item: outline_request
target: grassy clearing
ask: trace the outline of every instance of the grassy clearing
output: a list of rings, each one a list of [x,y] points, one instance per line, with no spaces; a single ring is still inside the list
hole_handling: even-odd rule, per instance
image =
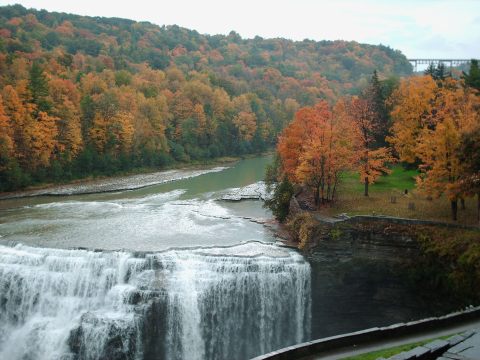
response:
[[[415,176],[419,173],[414,170],[405,170],[399,164],[393,168],[391,174],[380,178],[375,184],[370,185],[369,197],[363,196],[363,186],[357,173],[346,173],[343,177],[338,190],[338,200],[330,207],[320,208],[319,213],[328,216],[337,215],[343,213],[350,215],[366,214],[371,215],[386,215],[400,217],[451,222],[450,202],[445,198],[429,199],[415,189]],[[477,225],[476,198],[465,199],[466,209],[462,210],[459,205],[457,224]],[[405,195],[405,190],[409,191]]]
[[[355,356],[341,359],[342,360],[375,360],[382,357],[384,358],[388,358],[405,351],[413,350],[416,347],[424,345],[428,343],[437,339],[447,339],[453,335],[447,335],[449,336],[444,336],[427,340],[403,345],[394,347],[387,349],[371,352]]]
[[[406,189],[410,191],[415,188],[415,178],[418,174],[418,171],[414,170],[405,170],[401,165],[397,165],[392,168],[392,174],[379,178],[376,183],[370,186],[370,190],[374,192],[382,192],[395,190],[402,191]],[[354,172],[348,172],[343,175],[341,185],[341,191],[344,190],[348,192],[359,192],[363,194],[364,185],[360,180],[358,173]]]

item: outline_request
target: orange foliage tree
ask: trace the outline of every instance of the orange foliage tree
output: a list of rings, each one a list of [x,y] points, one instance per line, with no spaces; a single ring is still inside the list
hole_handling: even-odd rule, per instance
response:
[[[434,80],[429,76],[422,76],[420,77],[413,77],[402,80],[399,86],[393,93],[389,100],[390,104],[393,108],[391,112],[393,123],[392,130],[393,136],[387,139],[393,146],[401,161],[413,163],[417,160],[417,141],[422,129],[426,127],[432,119],[429,114],[432,114],[433,105],[437,86]]]
[[[356,134],[354,138],[356,143],[357,165],[360,175],[360,179],[364,184],[364,195],[369,197],[369,184],[373,184],[379,176],[390,173],[389,165],[395,162],[395,160],[390,149],[386,147],[375,148],[375,135],[377,123],[374,110],[372,111],[371,105],[368,100],[353,97],[348,103],[346,108]]]
[[[6,115],[1,94],[0,97],[0,171],[5,170],[8,165],[9,158],[10,158],[13,152],[13,147],[12,130],[10,122],[10,118]]]
[[[283,171],[290,181],[304,184],[313,188],[315,201],[316,204],[332,202],[335,198],[341,171],[351,168],[354,151],[353,144],[351,140],[352,133],[351,128],[346,121],[345,117],[334,114],[326,102],[322,101],[314,106],[300,109],[296,114],[294,120],[284,131],[280,137],[277,149],[282,162]]]

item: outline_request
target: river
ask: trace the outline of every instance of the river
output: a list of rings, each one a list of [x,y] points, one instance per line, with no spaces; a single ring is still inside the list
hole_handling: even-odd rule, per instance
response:
[[[262,223],[272,217],[259,200],[230,201],[222,200],[254,195],[261,192],[265,166],[272,158],[262,157],[239,161],[230,167],[209,169],[165,183],[128,190],[90,194],[45,196],[0,200],[0,359],[55,359],[68,360],[99,359],[244,359],[317,337],[418,318],[431,313],[428,307],[420,306],[420,296],[394,277],[379,277],[377,267],[366,288],[362,285],[366,277],[357,277],[366,267],[340,268],[327,257],[306,256],[281,244]],[[387,293],[391,301],[379,300],[379,293]]]

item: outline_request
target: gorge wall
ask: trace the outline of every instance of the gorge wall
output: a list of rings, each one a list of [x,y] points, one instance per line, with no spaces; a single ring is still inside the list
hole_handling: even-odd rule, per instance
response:
[[[312,338],[320,338],[378,326],[383,326],[433,316],[438,316],[457,309],[461,306],[455,297],[432,292],[432,285],[422,272],[423,251],[419,242],[404,229],[405,224],[392,222],[387,219],[372,219],[359,217],[343,221],[317,218],[305,251],[312,268]]]

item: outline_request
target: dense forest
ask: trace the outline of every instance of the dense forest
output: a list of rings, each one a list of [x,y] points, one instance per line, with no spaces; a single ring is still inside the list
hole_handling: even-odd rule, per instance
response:
[[[410,74],[413,69],[403,54],[385,46],[376,46],[343,41],[292,41],[284,39],[243,39],[236,33],[210,36],[176,26],[159,26],[149,23],[113,18],[88,17],[29,9],[16,5],[0,7],[0,191],[8,191],[45,181],[61,181],[98,174],[110,174],[138,167],[162,167],[175,162],[184,162],[263,151],[275,144],[278,135],[291,120],[299,108],[313,105],[321,100],[333,103],[341,96],[358,94],[367,84],[374,70],[383,78]]]

